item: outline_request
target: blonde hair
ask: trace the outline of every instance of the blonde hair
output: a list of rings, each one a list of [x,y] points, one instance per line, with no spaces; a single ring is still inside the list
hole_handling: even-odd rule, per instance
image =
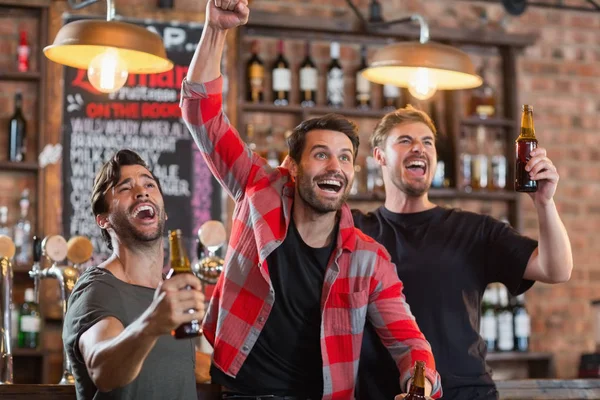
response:
[[[424,112],[415,108],[409,104],[404,108],[400,108],[385,115],[376,126],[370,140],[371,148],[380,147],[384,143],[390,131],[398,125],[411,122],[420,122],[425,124],[432,131],[435,136],[436,130],[434,123],[427,113]]]

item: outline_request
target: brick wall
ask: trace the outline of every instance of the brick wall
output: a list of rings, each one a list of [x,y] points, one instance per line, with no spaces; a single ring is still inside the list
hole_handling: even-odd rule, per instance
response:
[[[537,44],[527,49],[518,59],[520,103],[534,104],[536,126],[539,139],[548,150],[561,175],[556,201],[570,235],[575,255],[575,269],[570,283],[554,286],[538,284],[527,294],[528,307],[532,316],[532,349],[538,351],[554,352],[558,378],[572,378],[576,376],[579,356],[582,352],[592,351],[594,346],[590,300],[600,297],[600,237],[593,234],[600,228],[600,174],[600,152],[595,145],[600,138],[600,118],[596,115],[600,110],[600,14],[532,8],[519,18],[504,18],[502,6],[451,0],[405,0],[401,1],[382,1],[385,16],[390,20],[417,11],[426,17],[431,26],[455,27],[459,25],[472,28],[479,25],[478,15],[484,7],[492,24],[497,27],[501,21],[509,32],[531,33],[539,36]],[[309,15],[351,17],[351,13],[344,0],[253,0],[253,9],[296,15]],[[156,2],[144,0],[118,0],[116,4],[118,13],[129,16],[161,18],[154,6]],[[175,0],[175,11],[168,19],[178,16],[189,21],[204,10],[206,0]],[[526,199],[522,203],[525,233],[536,237],[536,216],[530,201]],[[65,2],[55,2],[53,6],[52,18],[59,18],[62,11],[68,11]],[[51,79],[60,80],[60,68],[49,67]],[[104,2],[83,11],[104,13]],[[369,0],[355,0],[364,11]],[[45,216],[45,220],[53,220],[59,216]],[[489,76],[490,81],[497,82],[497,77]],[[59,87],[49,90],[56,95]],[[342,62],[357,62],[346,58]],[[0,113],[8,114],[6,110],[0,108]],[[50,105],[48,115],[53,114]],[[1,105],[11,101],[0,101]]]

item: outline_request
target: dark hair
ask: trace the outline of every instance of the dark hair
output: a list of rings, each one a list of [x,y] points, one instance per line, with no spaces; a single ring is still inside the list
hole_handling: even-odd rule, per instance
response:
[[[312,118],[304,121],[294,128],[291,134],[287,139],[289,151],[289,156],[297,163],[299,163],[305,146],[306,134],[313,130],[321,129],[335,131],[343,133],[350,139],[353,145],[353,158],[355,163],[359,145],[359,138],[356,124],[353,122],[337,114],[330,114],[324,116]]]
[[[94,217],[108,211],[108,205],[105,200],[105,196],[106,192],[117,184],[121,177],[121,166],[139,165],[147,169],[149,169],[146,163],[138,154],[130,150],[126,149],[117,151],[110,160],[104,164],[98,173],[95,178],[91,196],[91,205]],[[102,236],[110,250],[113,250],[110,236],[106,229],[101,229]],[[155,181],[162,196],[162,190],[158,178],[152,174]]]

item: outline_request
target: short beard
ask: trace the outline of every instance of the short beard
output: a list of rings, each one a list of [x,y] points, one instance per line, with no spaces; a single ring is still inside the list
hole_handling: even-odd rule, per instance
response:
[[[113,230],[120,241],[133,248],[140,247],[149,247],[164,236],[165,216],[164,208],[158,211],[158,224],[155,231],[148,233],[142,233],[129,221],[125,212],[116,212],[110,222]]]
[[[411,197],[420,197],[427,193],[431,185],[426,183],[422,185],[417,185],[419,186],[408,184],[403,181],[401,177],[400,178],[390,177],[391,183],[408,196]]]
[[[320,200],[313,188],[312,180],[305,175],[301,167],[298,165],[297,186],[298,194],[303,201],[307,204],[318,214],[325,214],[336,211],[339,211],[349,196],[351,183],[347,182],[345,176],[344,179],[345,183],[344,188],[344,192],[338,201],[325,203]]]

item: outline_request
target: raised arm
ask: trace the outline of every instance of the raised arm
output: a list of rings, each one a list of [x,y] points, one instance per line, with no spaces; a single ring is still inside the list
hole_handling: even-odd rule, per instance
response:
[[[414,371],[415,362],[421,360],[426,363],[426,378],[432,386],[431,394],[432,398],[439,398],[442,394],[440,377],[435,368],[435,363],[431,348],[418,326],[413,316],[402,292],[403,285],[399,279],[394,264],[382,257],[378,257],[373,288],[370,294],[368,309],[368,318],[374,327],[382,342],[386,347],[397,364],[400,374],[400,387],[405,391]]]
[[[559,176],[556,168],[547,156],[545,148],[536,148],[532,153],[532,157],[526,167],[534,180],[538,181],[538,191],[531,195],[538,215],[538,226],[539,230],[538,247],[533,253],[527,265],[524,275],[525,279],[540,281],[546,283],[559,283],[569,281],[573,266],[573,257],[569,238],[565,227],[561,220],[553,198],[558,184]]]
[[[249,15],[247,0],[209,0],[206,9],[206,21],[201,38],[182,86],[181,105],[183,118],[213,174],[232,198],[237,201],[243,196],[248,181],[267,165],[265,161],[251,151],[241,139],[239,133],[229,122],[222,109],[222,88],[223,82],[220,72],[221,61],[227,30],[246,23]]]
[[[92,381],[100,391],[106,392],[129,384],[138,376],[145,360],[160,336],[166,335],[183,323],[202,319],[204,315],[204,298],[201,292],[201,284],[192,274],[180,274],[167,281],[158,289],[153,303],[137,320],[125,328],[119,320],[114,317],[105,317],[93,325],[82,334],[77,345]],[[184,312],[192,308],[198,310],[194,313]],[[190,286],[193,290],[178,290]]]

